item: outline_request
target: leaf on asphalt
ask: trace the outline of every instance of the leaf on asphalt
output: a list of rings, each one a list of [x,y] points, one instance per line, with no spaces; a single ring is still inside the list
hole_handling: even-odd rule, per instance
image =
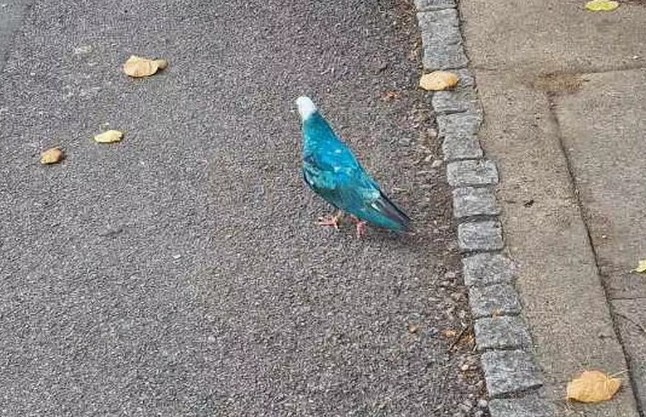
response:
[[[646,259],[638,261],[638,265],[633,271],[633,272],[642,273],[646,273]]]
[[[613,378],[599,371],[584,371],[579,377],[574,379],[567,384],[567,400],[572,400],[587,403],[596,403],[610,400],[619,389],[621,384],[621,380],[617,378]]]
[[[429,91],[440,91],[452,88],[456,86],[459,80],[458,76],[453,73],[445,71],[434,71],[421,77],[419,85],[422,88]]]
[[[63,151],[58,148],[51,148],[41,153],[40,164],[54,164],[60,162],[64,157]]]
[[[158,59],[154,60],[133,55],[124,63],[123,68],[124,73],[131,77],[137,78],[150,76],[161,70],[165,69],[169,63],[163,59]]]
[[[616,1],[608,0],[593,0],[586,3],[585,8],[590,11],[612,11],[618,8],[620,4]]]
[[[123,136],[123,133],[119,131],[115,130],[109,130],[107,131],[102,133],[98,135],[94,136],[94,140],[99,143],[109,143],[120,142]]]

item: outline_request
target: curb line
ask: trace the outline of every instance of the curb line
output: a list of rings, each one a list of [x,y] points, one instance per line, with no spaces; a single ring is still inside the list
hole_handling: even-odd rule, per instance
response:
[[[556,415],[555,407],[544,397],[542,372],[536,364],[532,350],[531,334],[522,314],[522,306],[515,285],[515,265],[505,253],[499,207],[496,202],[495,187],[500,180],[496,165],[484,155],[477,135],[483,120],[483,111],[479,101],[474,78],[468,67],[469,62],[464,50],[458,9],[456,0],[415,0],[418,25],[422,39],[422,63],[425,71],[449,70],[457,74],[460,80],[455,90],[433,92],[431,102],[436,115],[448,183],[453,189],[453,214],[458,223],[458,245],[462,254],[463,278],[469,292],[469,304],[474,323],[474,332],[489,397],[489,410],[492,417],[552,417]]]

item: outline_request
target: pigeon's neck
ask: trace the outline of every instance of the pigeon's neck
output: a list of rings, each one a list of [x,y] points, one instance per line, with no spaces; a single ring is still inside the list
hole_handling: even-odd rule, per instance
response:
[[[339,142],[339,140],[329,124],[327,122],[317,111],[303,121],[304,145],[306,151],[328,143]]]

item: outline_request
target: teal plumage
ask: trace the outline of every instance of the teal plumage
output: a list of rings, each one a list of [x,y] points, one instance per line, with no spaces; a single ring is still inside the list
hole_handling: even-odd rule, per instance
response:
[[[410,219],[406,214],[388,199],[379,186],[363,168],[351,151],[335,133],[328,123],[318,111],[310,99],[306,97],[300,97],[297,102],[302,123],[303,149],[303,173],[305,181],[313,191],[338,209],[375,226],[394,231],[406,231],[409,227]]]

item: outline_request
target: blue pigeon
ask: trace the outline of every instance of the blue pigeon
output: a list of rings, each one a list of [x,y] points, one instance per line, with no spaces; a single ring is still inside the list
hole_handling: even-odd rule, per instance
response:
[[[337,227],[343,212],[351,214],[357,221],[357,236],[361,237],[365,232],[365,223],[400,233],[409,229],[410,218],[387,198],[375,181],[363,168],[346,144],[338,137],[325,119],[318,111],[311,99],[303,96],[298,98],[296,102],[301,120],[303,143],[303,173],[305,181],[313,191],[339,210],[339,214],[318,220],[320,225]]]

